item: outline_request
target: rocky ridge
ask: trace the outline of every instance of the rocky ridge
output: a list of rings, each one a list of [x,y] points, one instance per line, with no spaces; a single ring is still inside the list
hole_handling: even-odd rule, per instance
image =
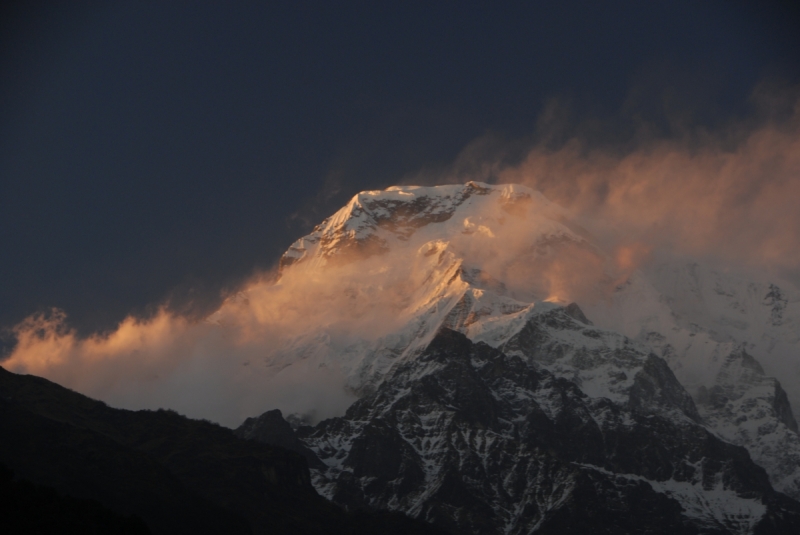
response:
[[[602,324],[626,334],[664,358],[684,386],[694,397],[706,423],[727,440],[746,447],[757,462],[766,468],[775,487],[796,499],[800,498],[800,444],[793,408],[797,406],[798,378],[798,303],[800,296],[773,283],[756,283],[693,263],[677,264],[659,264],[646,273],[636,273],[615,292],[610,302],[589,308],[589,314],[599,319]],[[781,377],[781,381],[770,375],[768,371]]]
[[[296,437],[317,456],[325,468],[312,470],[315,486],[332,501],[354,508],[365,506],[403,511],[457,533],[597,533],[781,533],[800,528],[800,505],[771,489],[765,472],[751,461],[745,449],[724,442],[696,421],[699,417],[691,401],[661,359],[653,354],[636,374],[623,403],[586,395],[574,382],[559,377],[524,358],[503,353],[483,343],[474,344],[461,334],[444,328],[420,356],[403,364],[373,393],[356,402],[343,417],[326,420],[314,427],[299,427]],[[237,429],[239,436],[257,438],[253,424]],[[275,420],[264,420],[260,430],[262,438]]]

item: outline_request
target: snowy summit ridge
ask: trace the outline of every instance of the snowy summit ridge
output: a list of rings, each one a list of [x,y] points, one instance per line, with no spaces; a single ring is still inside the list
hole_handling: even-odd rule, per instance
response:
[[[286,266],[301,262],[308,262],[317,267],[356,251],[364,255],[386,252],[397,242],[406,242],[414,237],[417,242],[443,238],[455,232],[491,232],[481,223],[486,206],[495,204],[510,216],[522,214],[534,204],[536,212],[556,216],[562,212],[539,193],[527,187],[515,185],[495,186],[471,181],[465,185],[455,185],[428,187],[410,186],[395,186],[383,191],[365,191],[354,196],[347,205],[316,227],[311,234],[296,241],[281,258],[281,265]],[[503,215],[499,214],[498,224],[503,224]]]

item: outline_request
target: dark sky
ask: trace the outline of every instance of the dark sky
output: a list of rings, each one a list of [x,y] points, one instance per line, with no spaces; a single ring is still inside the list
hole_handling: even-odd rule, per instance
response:
[[[566,129],[592,119],[608,126],[597,142],[626,144],[637,123],[646,120],[663,137],[674,135],[674,116],[712,129],[751,112],[749,96],[760,81],[800,84],[800,19],[793,3],[670,0],[641,2],[392,2],[243,2],[22,2],[0,13],[0,326],[8,327],[36,312],[59,306],[82,333],[111,328],[128,313],[145,314],[168,299],[174,308],[199,313],[255,270],[269,268],[288,245],[359,190],[385,187],[414,172],[448,165],[474,138],[490,135],[514,145],[534,142],[541,129],[543,109],[555,99],[570,111]]]

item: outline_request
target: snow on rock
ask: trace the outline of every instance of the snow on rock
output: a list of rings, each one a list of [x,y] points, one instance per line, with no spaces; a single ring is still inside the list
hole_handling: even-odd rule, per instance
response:
[[[767,507],[759,500],[741,496],[731,489],[726,487],[721,479],[715,477],[711,485],[703,485],[703,468],[699,464],[696,476],[689,481],[679,481],[672,479],[661,481],[650,480],[633,474],[614,474],[600,467],[584,464],[583,466],[608,475],[634,481],[646,482],[653,490],[677,500],[681,505],[683,516],[697,524],[701,529],[727,532],[744,535],[752,533],[758,522],[766,513]]]
[[[695,263],[663,263],[634,274],[620,286],[609,301],[590,306],[586,312],[601,325],[617,330],[644,344],[667,361],[681,383],[695,398],[702,416],[710,427],[727,440],[746,447],[757,462],[766,469],[774,486],[796,499],[800,498],[800,439],[792,412],[800,403],[800,344],[800,294],[784,283],[786,289],[773,283],[757,283]]]
[[[406,362],[372,392],[354,403],[343,416],[298,428],[296,437],[321,462],[312,469],[314,485],[324,496],[344,506],[398,510],[456,532],[483,534],[550,532],[577,532],[628,533],[658,532],[671,533],[780,533],[800,529],[800,505],[774,492],[762,470],[753,463],[742,448],[727,444],[692,418],[675,419],[667,409],[657,415],[641,404],[622,406],[607,399],[587,396],[576,384],[539,367],[524,356],[510,356],[449,329],[442,329],[418,358]],[[268,429],[253,429],[249,432],[269,436]],[[664,376],[662,387],[676,379]]]
[[[706,423],[726,440],[746,447],[755,461],[767,470],[775,489],[794,497],[800,496],[800,443],[797,436],[798,427],[793,415],[785,393],[776,379],[765,376],[762,367],[743,348],[739,348],[726,357],[713,386],[701,389],[698,396],[698,407]]]

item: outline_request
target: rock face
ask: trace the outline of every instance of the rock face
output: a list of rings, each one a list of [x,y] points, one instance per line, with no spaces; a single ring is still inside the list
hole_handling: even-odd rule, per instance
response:
[[[458,533],[787,533],[800,528],[800,505],[772,490],[765,472],[751,461],[746,449],[724,442],[698,422],[695,407],[662,360],[651,355],[633,377],[626,404],[586,395],[575,383],[482,343],[474,344],[461,334],[445,328],[434,339],[422,355],[398,368],[374,393],[357,401],[343,417],[326,420],[314,427],[300,427],[297,432],[299,440],[316,454],[326,468],[311,471],[317,488],[335,502],[354,508],[366,506],[403,511]],[[268,428],[286,426],[266,417],[250,427],[253,436],[274,436]]]
[[[319,461],[318,457],[297,438],[289,422],[285,420],[280,410],[275,409],[266,412],[256,418],[247,418],[243,424],[235,430],[235,435],[246,440],[251,440],[291,450],[301,454],[306,460],[309,466],[316,469],[325,468],[324,464]]]
[[[738,348],[725,359],[713,386],[709,389],[703,387],[698,396],[698,405],[704,421],[724,439],[747,448],[755,461],[766,469],[775,488],[793,497],[800,496],[800,443],[797,439],[798,428],[786,395],[777,379],[766,377],[760,364],[742,348]]]
[[[658,265],[647,273],[637,273],[616,290],[609,304],[593,308],[589,314],[605,326],[623,332],[665,359],[680,381],[694,397],[706,423],[725,439],[746,447],[755,461],[766,469],[774,488],[800,500],[800,443],[792,406],[797,406],[800,387],[798,380],[800,323],[798,319],[800,296],[773,283],[756,283],[722,273],[695,263]]]

